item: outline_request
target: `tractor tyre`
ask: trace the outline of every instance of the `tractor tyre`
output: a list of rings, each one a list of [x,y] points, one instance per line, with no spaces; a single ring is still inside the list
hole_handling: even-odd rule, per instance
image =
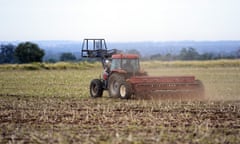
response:
[[[119,94],[121,99],[127,99],[131,98],[132,94],[132,92],[131,85],[127,82],[126,81],[120,84]]]
[[[108,85],[109,96],[112,97],[117,98],[121,95],[119,94],[120,92],[120,88],[121,82],[122,84],[125,80],[124,76],[116,73],[112,74],[109,78]]]
[[[102,80],[97,79],[93,79],[90,84],[90,93],[91,97],[95,98],[100,97],[102,97],[103,91],[103,85],[101,81]]]
[[[116,73],[112,74],[109,78],[108,85],[109,96],[111,97],[118,98],[120,97],[121,98],[120,92],[120,88],[121,86],[123,87],[127,84],[125,84],[126,82],[125,77],[123,75]],[[128,91],[126,91],[126,96],[127,97],[129,97]],[[129,88],[125,89],[127,90]],[[125,97],[124,94],[123,97]]]

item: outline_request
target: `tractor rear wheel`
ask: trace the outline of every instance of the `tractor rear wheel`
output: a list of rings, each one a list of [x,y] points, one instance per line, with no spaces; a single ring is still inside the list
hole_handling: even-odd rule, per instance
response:
[[[109,77],[108,88],[110,98],[111,97],[119,98],[117,97],[119,97],[123,99],[127,99],[131,97],[131,88],[130,86],[126,81],[124,76],[120,74],[115,73],[113,74]]]
[[[102,97],[103,92],[103,88],[101,80],[97,79],[93,79],[90,84],[90,93],[91,97],[95,98],[100,97]]]

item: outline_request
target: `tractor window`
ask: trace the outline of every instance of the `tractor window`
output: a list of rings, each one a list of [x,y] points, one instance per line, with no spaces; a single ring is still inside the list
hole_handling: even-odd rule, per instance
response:
[[[113,59],[111,65],[111,70],[118,69],[123,69],[127,71],[128,72],[137,72],[139,69],[139,60],[137,59]]]
[[[115,69],[120,69],[121,67],[121,59],[113,59],[111,63],[111,71]]]
[[[139,69],[139,63],[138,59],[122,59],[122,69],[124,69],[128,72],[137,72]]]

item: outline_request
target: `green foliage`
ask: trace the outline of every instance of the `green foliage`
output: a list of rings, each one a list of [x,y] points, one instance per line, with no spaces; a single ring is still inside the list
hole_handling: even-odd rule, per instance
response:
[[[176,56],[175,56],[170,53],[165,54],[167,55],[155,54],[150,57],[151,60],[156,60],[167,61],[171,61],[176,59]]]
[[[240,49],[235,52],[234,54],[232,53],[227,54],[219,53],[221,54],[213,53],[206,52],[202,54],[199,54],[197,51],[197,50],[191,47],[187,48],[182,48],[179,54],[173,54],[169,53],[165,54],[155,54],[150,56],[150,59],[153,60],[169,61],[178,60],[182,60],[186,61],[193,60],[210,60],[227,59],[235,59],[240,58]]]
[[[14,56],[15,46],[11,44],[6,44],[8,45],[0,45],[0,64],[5,63],[14,63]]]
[[[214,59],[214,54],[210,53],[205,53],[201,55],[200,58],[202,60],[210,60]]]
[[[184,48],[180,51],[179,58],[181,60],[195,60],[199,59],[199,54],[194,48],[190,47],[191,48]]]
[[[240,60],[240,47],[236,52],[237,59],[238,57]]]
[[[44,54],[44,50],[40,49],[38,45],[34,43],[28,42],[24,42],[26,43],[20,43],[17,47],[15,51],[15,55],[19,63],[25,63],[38,62],[42,62],[42,59],[45,53]]]
[[[182,48],[179,54],[178,55],[174,55],[170,53],[168,53],[164,55],[159,54],[155,54],[150,57],[151,60],[160,60],[165,61],[180,60],[199,60],[201,59],[201,55],[193,48],[191,47],[189,48]],[[209,57],[207,57],[211,55],[205,55],[202,57],[206,58],[210,58]],[[203,59],[205,60],[207,59]]]
[[[62,53],[60,57],[60,61],[75,61],[76,60],[76,56],[73,54],[68,52],[66,53]]]

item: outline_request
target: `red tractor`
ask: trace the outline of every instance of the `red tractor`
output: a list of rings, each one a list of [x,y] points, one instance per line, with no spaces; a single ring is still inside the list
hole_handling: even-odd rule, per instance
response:
[[[204,92],[203,84],[199,80],[195,80],[195,76],[164,76],[156,77],[148,76],[146,72],[142,71],[140,68],[139,60],[139,56],[135,54],[123,54],[119,53],[116,49],[108,50],[104,39],[84,39],[82,47],[82,57],[95,58],[101,58],[102,64],[104,71],[100,79],[93,79],[90,84],[90,93],[91,97],[102,97],[103,91],[106,90],[109,92],[109,97],[115,97],[124,99],[128,99],[133,96],[144,95],[144,97],[152,97],[154,93],[166,93],[164,92],[172,93],[175,95],[181,93],[197,95],[199,98],[203,96]]]

